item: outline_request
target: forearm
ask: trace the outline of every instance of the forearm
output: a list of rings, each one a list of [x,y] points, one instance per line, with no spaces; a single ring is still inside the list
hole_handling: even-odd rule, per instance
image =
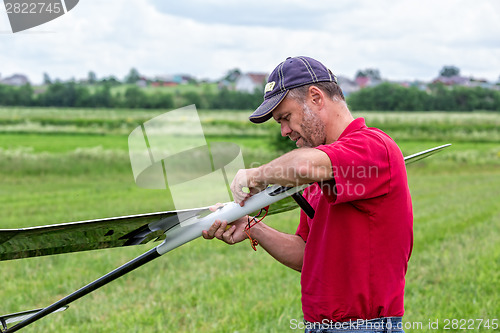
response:
[[[291,268],[300,272],[302,269],[303,258],[305,246],[305,243],[300,236],[284,233],[270,227],[261,222],[252,227],[250,231],[251,237],[257,240],[261,246],[263,248],[273,257],[281,263]]]
[[[263,185],[276,184],[284,186],[295,186],[332,179],[332,169],[330,160],[326,153],[314,148],[300,148],[292,151],[272,161],[257,168],[249,169],[250,183]]]

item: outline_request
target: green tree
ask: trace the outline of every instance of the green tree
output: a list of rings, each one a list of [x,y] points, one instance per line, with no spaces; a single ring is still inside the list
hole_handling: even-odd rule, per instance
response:
[[[113,76],[109,76],[104,78],[99,81],[102,85],[103,84],[111,86],[116,86],[121,84],[121,83],[117,78]]]
[[[181,96],[184,102],[183,104],[188,104],[186,105],[195,104],[198,108],[202,108],[202,104],[203,98],[201,94],[197,92],[191,91],[185,91]]]
[[[87,81],[90,84],[95,84],[97,81],[97,77],[95,72],[91,71],[89,71]]]
[[[14,101],[15,105],[22,106],[29,106],[33,104],[33,101],[34,91],[32,87],[29,83],[26,84],[21,86],[14,90]]]
[[[405,111],[430,110],[430,96],[424,91],[420,90],[416,87],[404,87],[398,84],[386,82],[373,87],[368,87],[351,94],[347,100],[352,110],[360,110]]]
[[[77,96],[75,84],[74,82],[67,83],[57,82],[56,83],[49,85],[47,90],[42,94],[41,101],[43,106],[68,107],[75,106],[75,102]]]
[[[441,111],[447,111],[456,109],[455,100],[451,91],[448,87],[441,83],[430,85],[432,98],[431,109]]]
[[[167,109],[175,107],[174,99],[172,94],[166,93],[155,93],[147,97],[146,102],[145,108],[150,108]]]
[[[372,68],[367,68],[369,69],[359,70],[358,70],[355,76],[356,78],[361,77],[368,77],[372,79],[373,80],[381,80],[380,70]]]
[[[444,67],[440,70],[439,75],[445,77],[451,77],[460,75],[460,70],[458,67],[454,66],[442,66]]]
[[[44,72],[46,73],[43,73],[43,82],[45,85],[49,85],[53,82],[52,81],[48,73]]]
[[[138,87],[134,85],[134,86],[129,87],[126,89],[124,97],[125,97],[124,106],[130,108],[143,108],[145,107],[147,103],[147,99],[146,95],[143,90]]]
[[[140,78],[140,75],[136,68],[132,68],[124,79],[125,83],[131,84],[135,84]]]
[[[3,106],[9,106],[14,105],[13,98],[13,93],[14,87],[8,85],[2,84],[0,84],[0,105]]]
[[[106,82],[105,82],[96,90],[93,96],[93,103],[95,107],[112,107],[116,104],[111,93],[111,84]]]
[[[230,82],[234,82],[240,77],[242,73],[240,69],[236,68],[229,70],[226,74],[222,79],[223,80]]]

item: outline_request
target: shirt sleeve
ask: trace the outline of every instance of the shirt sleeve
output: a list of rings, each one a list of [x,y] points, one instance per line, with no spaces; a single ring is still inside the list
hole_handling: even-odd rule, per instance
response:
[[[327,154],[331,160],[334,179],[335,182],[328,182],[321,184],[323,192],[327,200],[336,204],[341,203],[372,198],[387,194],[389,190],[390,180],[390,167],[388,153],[386,146],[382,139],[378,138],[376,134],[368,135],[357,134],[332,143],[334,144],[318,146],[317,148]]]
[[[309,234],[309,226],[307,216],[301,209],[300,214],[300,221],[295,234],[299,236],[306,242]]]

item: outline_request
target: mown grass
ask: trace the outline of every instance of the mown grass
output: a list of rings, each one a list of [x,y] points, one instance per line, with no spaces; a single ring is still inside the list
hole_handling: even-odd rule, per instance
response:
[[[472,114],[443,114],[425,113],[427,134],[413,141],[401,130],[420,120],[412,114],[363,114],[370,126],[375,123],[398,129],[393,134],[406,155],[450,141],[454,145],[446,151],[407,168],[414,207],[414,248],[407,277],[405,322],[422,322],[422,329],[410,329],[406,332],[432,332],[427,327],[429,321],[440,320],[440,332],[446,319],[493,319],[499,317],[500,262],[500,141],[494,139],[468,140],[463,131],[453,132],[449,122],[468,123]],[[115,332],[119,331],[136,332],[283,332],[290,331],[290,319],[301,320],[300,293],[300,275],[276,262],[261,249],[254,253],[247,242],[233,246],[199,239],[180,248],[72,304],[65,313],[52,315],[27,328],[24,332]],[[9,109],[0,111],[0,206],[2,210],[0,228],[23,227],[164,210],[167,204],[162,191],[141,189],[135,185],[128,160],[127,135],[134,125],[164,112],[115,110],[110,112],[78,110]],[[0,314],[45,306],[151,248],[153,244],[140,246],[1,262]],[[236,142],[243,146],[246,163],[268,160],[277,154],[268,143],[275,126],[271,124],[254,130],[245,123],[247,112],[200,112],[209,140]],[[298,210],[266,218],[267,223],[286,232],[295,232]],[[486,139],[492,131],[490,124],[498,124],[499,119],[487,114],[472,124]],[[105,119],[114,124],[108,132],[105,125],[77,126],[78,119]],[[19,117],[29,120],[29,128],[22,121],[13,132],[2,120]],[[443,127],[431,125],[438,120],[451,130],[449,137],[438,139]],[[34,121],[34,116],[49,119],[66,119],[64,123]],[[235,129],[250,130],[240,134]]]

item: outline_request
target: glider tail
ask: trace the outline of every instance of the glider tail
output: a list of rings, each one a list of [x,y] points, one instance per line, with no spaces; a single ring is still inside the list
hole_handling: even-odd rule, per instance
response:
[[[65,297],[43,309],[27,311],[0,317],[4,330],[0,333],[10,333],[15,332],[24,327],[52,313],[62,311],[66,309],[68,304],[115,280],[120,277],[160,256],[155,247],[149,251],[123,265]],[[7,329],[7,324],[20,321],[19,323]]]
[[[2,327],[0,329],[0,333],[8,332],[7,331],[8,325],[14,323],[25,320],[31,317],[42,310],[43,309],[33,309],[35,310],[31,310],[20,312],[0,316],[0,323]],[[68,306],[64,306],[59,308],[52,312],[50,313],[54,313],[64,311],[68,308]]]

